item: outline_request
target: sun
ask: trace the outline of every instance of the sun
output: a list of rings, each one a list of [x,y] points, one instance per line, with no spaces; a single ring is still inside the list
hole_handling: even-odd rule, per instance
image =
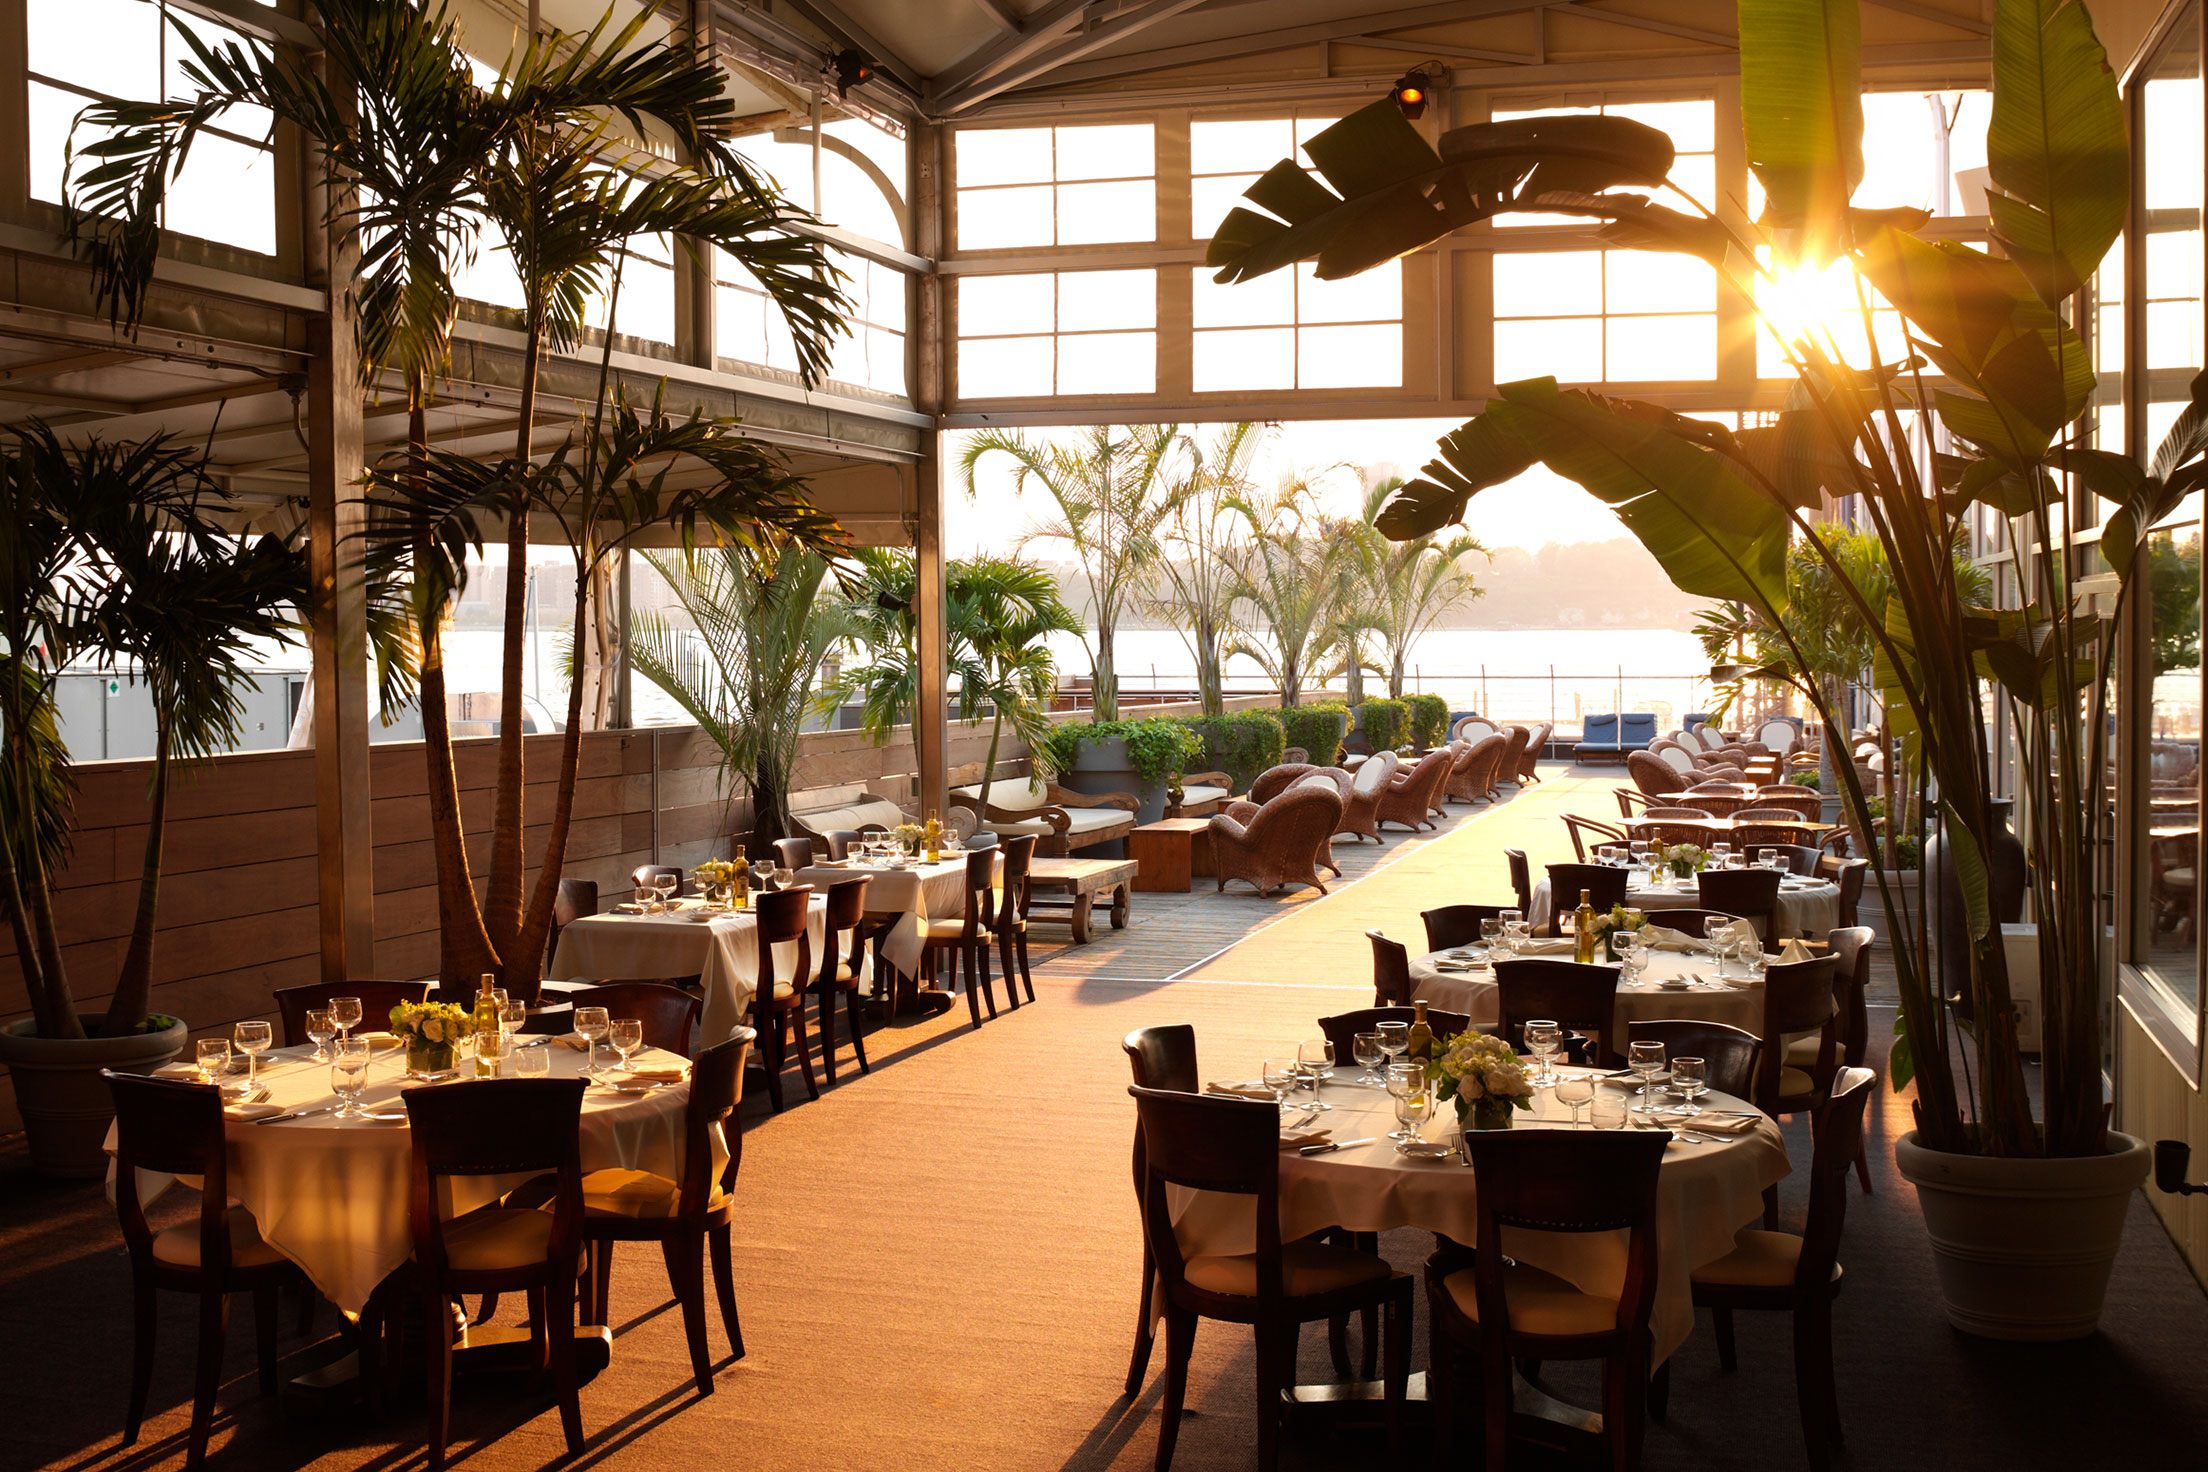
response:
[[[1873,361],[1862,312],[1865,301],[1871,306],[1878,361],[1896,363],[1907,354],[1898,316],[1866,282],[1859,299],[1857,278],[1851,262],[1844,255],[1819,268],[1781,265],[1757,279],[1755,296],[1759,314],[1759,376],[1774,376],[1785,368],[1779,344],[1813,344],[1855,367],[1866,367]]]

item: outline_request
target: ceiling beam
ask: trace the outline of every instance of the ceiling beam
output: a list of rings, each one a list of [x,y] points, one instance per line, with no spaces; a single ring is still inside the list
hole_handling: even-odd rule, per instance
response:
[[[1024,33],[1026,26],[1025,22],[1006,0],[976,0],[991,21],[1003,30],[1016,35]]]
[[[264,42],[293,46],[305,51],[316,52],[322,50],[319,38],[308,25],[254,0],[169,0],[177,7]]]
[[[846,44],[858,50],[916,94],[921,92],[923,83],[917,68],[850,17],[832,0],[788,0],[792,7],[814,21]]]
[[[1913,0],[1869,0],[1870,3],[1888,11],[1932,22],[1979,36],[1990,36],[1992,32],[1991,24],[1975,16],[1957,15],[1928,4],[1917,3]]]
[[[985,79],[937,95],[934,107],[938,116],[951,116],[992,97],[1047,75],[1057,68],[1202,4],[1205,0],[1153,0],[1097,26],[1061,48],[1006,68]]]
[[[1398,39],[1375,36],[1349,37],[1333,44],[1364,47],[1411,55],[1423,55],[1438,59],[1468,59],[1515,65],[1530,65],[1538,63],[1541,59],[1538,55],[1445,45],[1408,39]]]
[[[1558,13],[1577,16],[1625,28],[1673,36],[1730,49],[1738,49],[1738,35],[1687,26],[1672,22],[1594,8],[1593,0],[1568,0],[1557,8]]]
[[[21,383],[89,370],[118,363],[138,361],[138,354],[126,351],[100,351],[32,362],[0,368],[0,383]]]
[[[270,377],[239,383],[225,384],[150,400],[128,401],[112,401],[112,407],[48,420],[49,426],[57,429],[94,419],[126,418],[167,412],[177,409],[282,391],[280,378]]]
[[[1048,46],[1063,28],[1079,19],[1092,0],[1055,0],[1026,19],[1024,30],[981,48],[934,79],[935,95],[945,95],[1018,62]]]

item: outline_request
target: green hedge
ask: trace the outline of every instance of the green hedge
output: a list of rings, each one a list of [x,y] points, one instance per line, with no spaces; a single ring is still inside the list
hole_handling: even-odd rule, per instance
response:
[[[1162,716],[1139,720],[1059,725],[1034,749],[1034,758],[1054,775],[1071,769],[1081,744],[1118,738],[1125,741],[1131,770],[1146,780],[1163,782],[1186,770],[1203,754],[1204,744],[1200,736],[1179,721]]]
[[[1404,744],[1409,734],[1410,715],[1406,702],[1390,699],[1366,700],[1361,707],[1361,734],[1371,751],[1396,750]]]
[[[1281,717],[1270,711],[1242,711],[1215,717],[1167,717],[1193,731],[1203,743],[1201,756],[1188,764],[1191,770],[1220,770],[1229,773],[1236,791],[1245,791],[1258,774],[1280,763],[1286,740]]]
[[[1431,694],[1418,694],[1406,698],[1404,702],[1409,711],[1410,728],[1414,742],[1422,749],[1430,749],[1444,742],[1449,712],[1448,702],[1442,696]]]
[[[1341,757],[1343,740],[1348,730],[1349,714],[1347,707],[1334,701],[1279,708],[1277,714],[1284,731],[1284,746],[1302,747],[1307,751],[1311,762],[1321,766],[1337,764]]]

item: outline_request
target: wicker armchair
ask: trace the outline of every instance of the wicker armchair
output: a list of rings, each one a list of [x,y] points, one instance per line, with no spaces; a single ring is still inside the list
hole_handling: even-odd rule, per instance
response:
[[[1265,896],[1288,884],[1309,885],[1326,894],[1314,857],[1339,828],[1343,804],[1338,792],[1329,784],[1304,782],[1259,807],[1248,803],[1233,804],[1228,812],[1212,816],[1209,827],[1220,892],[1230,878],[1246,880]]]
[[[1807,822],[1821,821],[1823,814],[1823,797],[1819,791],[1796,786],[1760,788],[1752,801],[1756,808],[1786,808]]]
[[[1448,797],[1468,803],[1492,801],[1495,795],[1496,772],[1507,744],[1507,738],[1498,733],[1470,740],[1467,750],[1452,772],[1447,785]]]
[[[1736,786],[1720,783],[1713,783],[1689,788],[1671,799],[1679,803],[1703,808],[1714,817],[1731,817],[1751,802]]]
[[[1398,759],[1393,751],[1384,751],[1373,755],[1360,765],[1351,778],[1351,788],[1343,803],[1336,832],[1381,842],[1377,827],[1379,802],[1389,789],[1398,765]]]
[[[1431,811],[1440,802],[1442,789],[1452,769],[1454,758],[1449,749],[1443,746],[1428,752],[1405,774],[1397,776],[1381,794],[1375,812],[1375,826],[1391,821],[1414,831],[1432,827]]]
[[[1505,728],[1506,745],[1497,772],[1497,781],[1508,780],[1517,786],[1525,785],[1520,770],[1529,747],[1531,730],[1522,726],[1512,725]]]
[[[1251,797],[1229,803],[1222,811],[1234,816],[1238,822],[1247,823],[1258,809],[1283,793],[1314,782],[1326,784],[1346,805],[1354,782],[1353,774],[1339,767],[1323,767],[1306,764],[1285,764],[1262,774],[1252,785]],[[1332,857],[1333,835],[1330,831],[1318,844],[1313,855],[1314,868],[1324,868],[1339,878],[1342,870]],[[1292,771],[1292,776],[1280,779],[1273,774]]]
[[[1323,769],[1307,762],[1287,762],[1270,768],[1259,774],[1251,783],[1245,801],[1260,806],[1294,785],[1304,777]]]
[[[1522,753],[1516,775],[1521,783],[1539,780],[1537,766],[1554,728],[1553,722],[1544,722],[1532,729]]]
[[[1626,754],[1627,771],[1642,794],[1654,797],[1665,797],[1682,792],[1689,786],[1688,781],[1670,765],[1654,755],[1646,752],[1634,751]]]

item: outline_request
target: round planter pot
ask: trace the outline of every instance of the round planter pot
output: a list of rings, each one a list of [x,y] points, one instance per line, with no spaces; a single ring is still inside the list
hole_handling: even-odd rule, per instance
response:
[[[1063,788],[1093,796],[1123,791],[1136,797],[1141,805],[1135,816],[1138,824],[1157,822],[1164,816],[1168,800],[1166,783],[1142,778],[1131,769],[1124,740],[1116,739],[1081,743],[1072,770],[1060,774],[1056,780]],[[1116,856],[1123,847],[1123,840],[1082,850],[1083,857]]]
[[[111,1093],[99,1073],[104,1069],[144,1073],[172,1060],[187,1046],[190,1031],[180,1020],[171,1019],[168,1028],[112,1038],[50,1039],[33,1035],[34,1023],[26,1019],[0,1028],[0,1061],[8,1064],[33,1163],[44,1174],[68,1178],[98,1178],[106,1173],[105,1139],[114,1114]]]
[[[2005,1159],[1944,1153],[1923,1148],[1912,1130],[1896,1142],[1896,1167],[1917,1188],[1951,1324],[1973,1335],[2013,1341],[2052,1341],[2079,1338],[2095,1331],[2132,1193],[2146,1180],[2152,1156],[2145,1142],[2112,1130],[2110,1152],[2097,1158]]]

